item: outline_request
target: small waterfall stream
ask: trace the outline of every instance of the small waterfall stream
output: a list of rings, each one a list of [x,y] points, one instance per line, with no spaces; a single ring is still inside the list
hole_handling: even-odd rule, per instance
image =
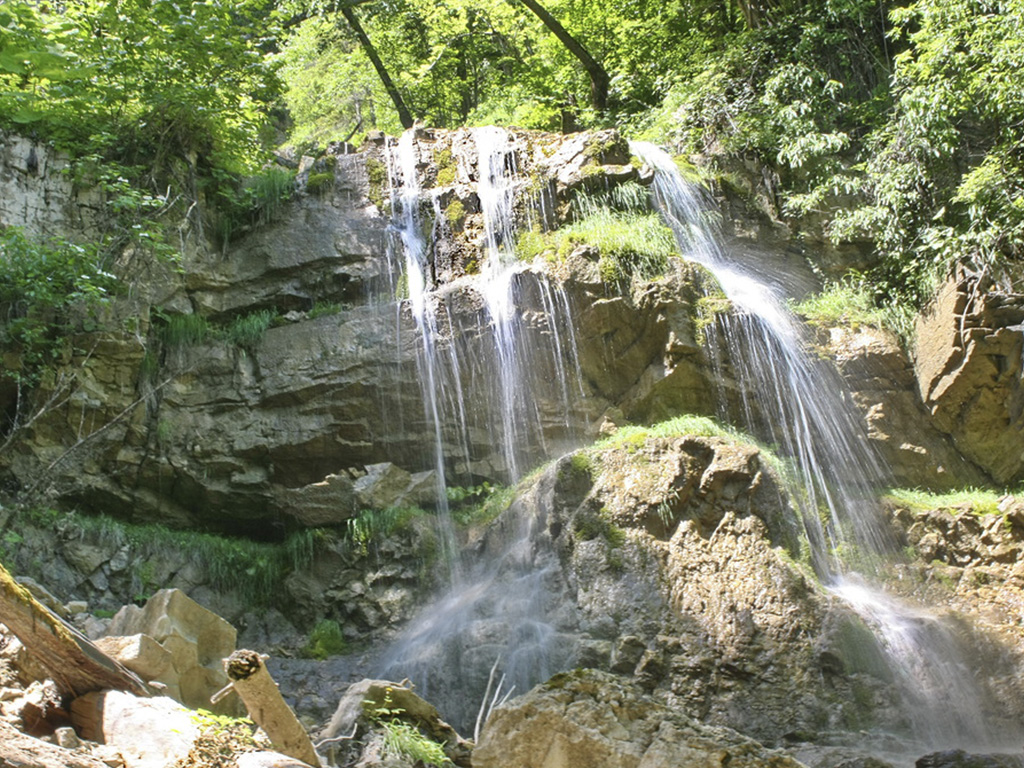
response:
[[[778,447],[782,454],[794,460],[797,476],[789,490],[802,516],[815,568],[827,588],[855,611],[874,630],[892,668],[915,736],[930,747],[981,746],[999,743],[982,718],[981,694],[951,630],[926,610],[899,601],[851,570],[856,567],[870,572],[894,554],[894,545],[874,497],[884,484],[884,470],[867,447],[851,405],[842,399],[843,388],[834,372],[814,363],[804,346],[797,322],[785,307],[783,296],[772,285],[769,260],[759,264],[757,275],[732,262],[704,221],[705,206],[666,153],[650,144],[633,143],[632,150],[655,171],[653,194],[656,206],[675,234],[682,254],[713,274],[732,307],[709,326],[709,350],[725,350],[739,384],[747,429]]]
[[[559,571],[554,553],[535,551],[536,522],[520,518],[515,529],[504,534],[502,546],[485,557],[468,573],[457,572],[446,595],[423,611],[386,652],[379,666],[384,677],[413,679],[424,697],[444,704],[447,718],[464,726],[477,715],[481,695],[495,683],[495,693],[524,692],[568,665],[572,643],[566,642],[548,618],[546,581]],[[477,188],[483,223],[481,274],[471,282],[484,305],[486,328],[472,328],[472,336],[487,339],[486,359],[494,364],[477,382],[486,393],[472,393],[491,405],[491,441],[499,447],[509,481],[521,478],[523,457],[528,445],[547,453],[539,398],[561,402],[566,433],[570,428],[573,401],[584,394],[568,295],[541,273],[531,273],[545,325],[546,348],[527,348],[527,328],[520,305],[517,279],[528,267],[515,259],[516,195],[522,185],[509,132],[499,128],[482,128],[472,131],[477,151]],[[440,376],[437,348],[445,331],[455,337],[467,329],[439,327],[425,257],[429,248],[418,213],[424,193],[417,182],[417,155],[415,131],[405,132],[393,152],[392,198],[393,228],[399,234],[404,260],[401,267],[408,290],[408,305],[414,317],[421,346],[420,363],[422,388],[428,423],[434,428],[436,464],[443,497],[445,409],[441,406],[453,393],[463,435],[466,430],[465,396],[456,352],[458,338],[448,338],[450,375]],[[554,377],[527,372],[548,356]],[[489,683],[487,669],[501,677]],[[445,393],[450,380],[459,389]],[[447,518],[447,504],[438,515]]]

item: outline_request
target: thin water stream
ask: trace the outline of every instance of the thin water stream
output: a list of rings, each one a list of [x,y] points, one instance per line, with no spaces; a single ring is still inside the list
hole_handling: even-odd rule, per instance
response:
[[[709,328],[708,349],[726,358],[739,384],[746,427],[794,461],[797,476],[788,488],[802,516],[815,570],[831,593],[844,601],[873,629],[889,661],[915,736],[929,748],[995,745],[1001,740],[989,730],[982,714],[982,696],[952,630],[928,610],[899,601],[856,571],[871,573],[895,555],[895,546],[876,500],[885,478],[884,469],[868,448],[852,406],[841,396],[844,391],[835,372],[813,360],[806,350],[800,328],[775,286],[785,281],[770,278],[771,262],[765,258],[756,274],[732,262],[706,221],[706,206],[693,186],[685,181],[669,155],[651,144],[633,143],[632,150],[655,171],[653,194],[657,209],[675,233],[682,256],[705,267],[716,279],[733,310],[720,314]]]

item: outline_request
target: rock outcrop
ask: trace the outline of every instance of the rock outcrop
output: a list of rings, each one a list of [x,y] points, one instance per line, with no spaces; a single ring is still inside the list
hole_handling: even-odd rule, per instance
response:
[[[825,352],[833,359],[866,423],[866,434],[894,484],[900,487],[917,487],[937,489],[954,488],[984,484],[987,476],[978,466],[964,458],[948,435],[938,429],[920,399],[913,365],[892,333],[864,325],[855,327],[829,327],[823,345]]]
[[[963,455],[984,469],[999,484],[1014,484],[1024,477],[1024,296],[994,290],[991,281],[984,276],[962,274],[946,283],[919,318],[916,326],[915,369],[921,398],[930,411],[935,425],[950,436]]]
[[[572,768],[585,765],[606,768],[675,768],[679,766],[718,768],[728,765],[749,768],[800,768],[800,763],[785,754],[770,750],[730,729],[709,727],[644,693],[625,680],[609,674],[589,670],[560,674],[518,699],[495,710],[472,757],[475,768],[501,768],[514,765],[520,768]]]

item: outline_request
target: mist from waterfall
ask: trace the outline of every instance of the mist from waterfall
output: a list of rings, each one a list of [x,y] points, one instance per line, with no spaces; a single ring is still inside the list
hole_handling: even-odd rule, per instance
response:
[[[708,351],[718,362],[720,378],[729,366],[738,384],[744,426],[793,462],[796,477],[788,479],[788,490],[802,517],[813,564],[827,589],[851,607],[874,632],[888,659],[915,737],[931,748],[996,745],[1001,739],[989,730],[982,714],[982,695],[951,629],[936,615],[892,597],[851,569],[864,568],[870,573],[894,554],[895,545],[875,498],[885,479],[884,469],[871,452],[836,371],[818,363],[806,352],[800,326],[786,307],[781,276],[772,274],[771,260],[763,258],[754,269],[735,262],[707,222],[707,207],[696,188],[684,179],[670,156],[653,145],[637,142],[630,147],[655,172],[652,191],[655,206],[675,234],[682,256],[708,270],[716,279],[730,306],[706,328]],[[720,402],[729,400],[723,391]]]

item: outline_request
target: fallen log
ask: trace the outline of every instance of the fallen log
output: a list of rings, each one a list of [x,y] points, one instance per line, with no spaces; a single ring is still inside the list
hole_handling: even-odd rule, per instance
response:
[[[62,695],[72,698],[94,691],[112,689],[127,691],[142,696],[152,695],[150,689],[139,677],[102,652],[83,635],[55,615],[13,579],[7,570],[0,564],[0,621],[21,643],[46,674],[57,686]]]
[[[282,696],[277,685],[263,663],[264,658],[252,650],[237,650],[225,660],[225,670],[233,688],[247,708],[250,717],[264,732],[279,752],[318,768],[321,764],[308,734]]]

